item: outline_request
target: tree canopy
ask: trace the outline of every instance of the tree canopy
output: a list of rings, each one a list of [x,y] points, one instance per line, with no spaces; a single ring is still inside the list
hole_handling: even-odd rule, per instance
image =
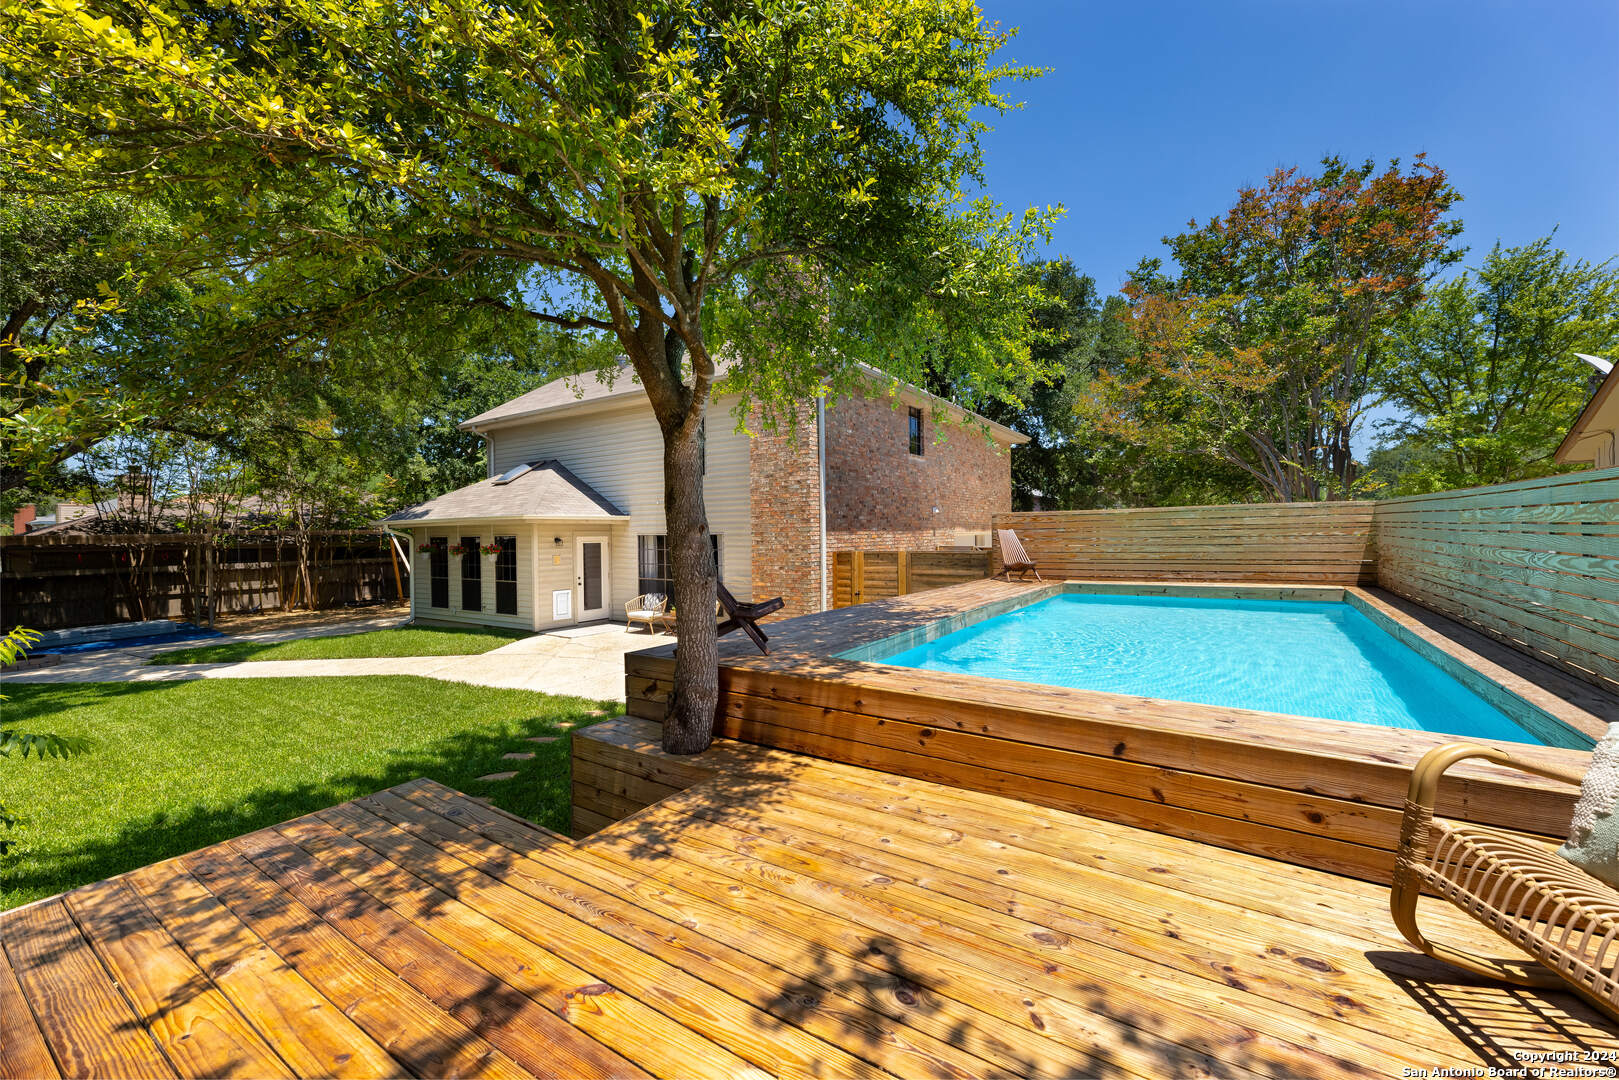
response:
[[[1382,400],[1399,408],[1404,417],[1382,424],[1380,434],[1389,444],[1379,462],[1392,475],[1397,495],[1503,482],[1538,475],[1552,468],[1552,454],[1586,401],[1589,368],[1575,353],[1611,356],[1619,349],[1619,267],[1571,259],[1546,237],[1524,246],[1503,248],[1498,242],[1478,267],[1433,289],[1429,298],[1399,321],[1388,338],[1376,385]]]
[[[115,0],[0,0],[1,138],[38,182],[86,191],[111,184],[184,200],[193,209],[194,239],[278,286],[269,295],[334,329],[419,291],[562,328],[614,334],[648,396],[665,438],[666,518],[678,607],[709,609],[715,591],[701,491],[700,431],[727,352],[727,387],[743,394],[738,415],[774,423],[805,397],[851,390],[861,361],[917,382],[928,365],[948,371],[967,408],[1001,397],[1032,371],[1029,314],[1040,292],[1018,265],[1048,218],[962,199],[981,179],[981,112],[1006,108],[999,85],[1034,73],[994,61],[1008,34],[986,24],[972,0],[801,3],[797,0],[572,0],[497,9],[467,0],[226,0],[201,8],[171,0],[133,6]],[[666,741],[670,749],[698,750],[708,742],[718,685],[713,634],[695,623],[679,649]]]
[[[1166,453],[1205,455],[1248,474],[1272,500],[1287,501],[1347,496],[1354,493],[1358,470],[1349,441],[1367,399],[1381,339],[1400,316],[1419,302],[1432,275],[1459,256],[1449,247],[1461,225],[1445,216],[1459,197],[1440,170],[1419,157],[1409,168],[1351,165],[1329,156],[1316,176],[1280,169],[1262,187],[1244,189],[1228,214],[1166,240],[1180,269],[1179,278],[1166,275],[1157,259],[1143,262],[1126,288],[1139,351],[1132,363],[1100,374],[1083,406],[1088,421],[1104,433]]]

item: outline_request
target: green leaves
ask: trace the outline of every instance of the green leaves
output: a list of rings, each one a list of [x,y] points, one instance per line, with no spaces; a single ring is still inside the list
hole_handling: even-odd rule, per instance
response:
[[[1419,158],[1406,170],[1394,161],[1380,173],[1371,161],[1355,167],[1329,156],[1316,177],[1281,169],[1261,188],[1244,190],[1227,214],[1166,241],[1183,271],[1178,281],[1163,277],[1156,262],[1144,263],[1126,290],[1140,351],[1136,360],[1100,377],[1084,407],[1090,423],[1107,434],[1162,451],[1205,455],[1245,472],[1276,501],[1350,497],[1362,488],[1349,440],[1369,395],[1381,340],[1400,317],[1421,300],[1428,279],[1459,256],[1449,246],[1461,226],[1446,216],[1459,197],[1440,171]]]
[[[12,729],[0,729],[0,757],[15,756],[26,759],[31,755],[39,759],[73,757],[90,749],[88,740],[78,737],[63,736],[47,733],[33,733]]]
[[[1509,481],[1553,472],[1552,454],[1585,402],[1588,369],[1573,353],[1611,354],[1619,348],[1619,267],[1571,259],[1547,237],[1517,248],[1495,245],[1477,268],[1444,284],[1401,320],[1387,340],[1376,387],[1386,402],[1399,408],[1406,417],[1380,425],[1380,433],[1389,445],[1376,458],[1398,495]]]

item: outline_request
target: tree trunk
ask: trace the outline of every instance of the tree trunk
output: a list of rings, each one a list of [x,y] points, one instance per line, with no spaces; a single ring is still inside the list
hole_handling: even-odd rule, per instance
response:
[[[663,748],[671,754],[695,754],[709,747],[718,701],[717,638],[715,617],[716,578],[702,489],[701,415],[688,415],[685,422],[664,431],[664,459],[666,530],[678,627],[675,662],[675,689],[670,695],[663,726]]]

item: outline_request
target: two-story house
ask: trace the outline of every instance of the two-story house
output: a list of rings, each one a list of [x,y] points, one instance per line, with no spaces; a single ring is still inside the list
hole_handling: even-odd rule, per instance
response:
[[[413,614],[417,619],[540,630],[599,619],[623,619],[626,600],[645,592],[671,592],[665,533],[661,434],[644,391],[626,368],[609,381],[590,375],[553,381],[462,423],[486,439],[489,478],[384,518],[383,525],[413,538]],[[992,423],[988,433],[952,422],[935,430],[936,407],[965,420],[963,410],[872,369],[872,396],[803,406],[796,436],[738,433],[729,412],[735,398],[714,400],[706,436],[704,496],[720,578],[739,598],[784,596],[788,615],[829,607],[829,552],[843,548],[928,550],[970,541],[987,544],[991,514],[1011,509],[1010,450],[1028,437]]]

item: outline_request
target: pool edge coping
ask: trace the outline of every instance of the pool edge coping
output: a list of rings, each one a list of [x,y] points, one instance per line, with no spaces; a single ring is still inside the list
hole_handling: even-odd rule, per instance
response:
[[[1065,594],[1196,596],[1233,599],[1306,600],[1348,603],[1391,636],[1505,714],[1514,723],[1541,738],[1546,731],[1565,731],[1584,746],[1569,747],[1547,742],[1550,749],[1589,751],[1608,727],[1602,719],[1403,613],[1364,586],[1297,584],[1093,581],[1070,579],[1043,583],[1043,587],[980,604],[949,616],[929,618],[915,626],[831,653],[830,658],[881,667],[895,667],[883,659],[991,618]],[[1366,727],[1355,722],[1299,715],[1297,719],[1314,723]]]

